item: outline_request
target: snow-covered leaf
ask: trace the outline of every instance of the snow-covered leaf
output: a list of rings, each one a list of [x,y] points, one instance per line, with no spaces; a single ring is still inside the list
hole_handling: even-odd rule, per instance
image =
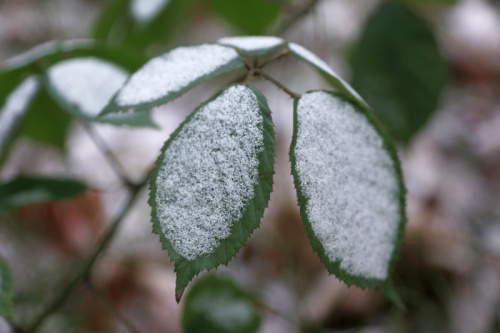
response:
[[[29,204],[39,202],[53,201],[67,199],[75,196],[83,192],[87,188],[84,184],[78,181],[70,179],[65,179],[38,177],[19,177],[7,182],[0,183],[0,212],[11,210]]]
[[[13,280],[9,265],[1,255],[0,257],[0,317],[13,317],[13,299],[14,289]]]
[[[288,47],[291,53],[298,59],[305,62],[310,65],[314,67],[332,86],[342,92],[365,108],[370,109],[368,105],[363,99],[350,85],[334,72],[332,68],[321,59],[313,53],[307,49],[300,45],[293,43],[289,43]]]
[[[131,0],[130,7],[131,5],[131,10],[132,14],[137,21],[143,22],[147,22],[149,21],[159,14],[164,7],[167,6],[170,0]]]
[[[153,231],[158,234],[175,265],[177,275],[176,296],[179,301],[185,287],[194,276],[204,269],[211,269],[228,262],[246,242],[259,223],[270,198],[274,165],[274,131],[269,109],[265,98],[254,86],[234,85],[225,89],[209,101],[201,105],[171,136],[164,146],[161,154],[156,163],[155,171],[151,180],[150,204],[152,208]]]
[[[60,62],[49,68],[47,72],[47,79],[49,90],[66,110],[81,118],[94,121],[119,125],[140,126],[147,126],[154,127],[156,126],[152,120],[149,112],[136,113],[132,112],[105,115],[105,116],[97,118],[102,109],[106,106],[114,95],[123,85],[128,77],[128,73],[121,68],[113,64],[97,58],[89,57],[84,58],[76,58]]]
[[[196,281],[186,295],[182,318],[182,324],[186,333],[196,333],[200,332],[209,333],[254,333],[258,331],[261,321],[260,317],[250,295],[229,277],[214,275],[208,275]]]
[[[349,284],[355,284],[362,287],[373,287],[387,282],[401,244],[405,221],[405,192],[399,162],[394,146],[385,134],[372,112],[362,108],[343,95],[322,91],[312,91],[295,100],[294,121],[294,137],[290,152],[294,179],[302,218],[313,247],[329,271]]]
[[[3,159],[8,151],[10,145],[17,134],[26,111],[32,99],[39,87],[39,79],[35,76],[30,76],[24,80],[8,94],[4,97],[0,95],[0,160]]]
[[[234,47],[243,54],[248,55],[262,55],[272,51],[280,46],[282,46],[287,42],[281,38],[272,36],[239,36],[237,37],[225,37],[218,40],[218,43],[221,44]]]
[[[217,75],[243,67],[246,61],[231,47],[213,44],[203,44],[176,48],[160,56],[154,58],[144,65],[141,69],[134,73],[104,111],[103,114],[132,109],[137,111],[146,110],[172,100],[201,82]]]

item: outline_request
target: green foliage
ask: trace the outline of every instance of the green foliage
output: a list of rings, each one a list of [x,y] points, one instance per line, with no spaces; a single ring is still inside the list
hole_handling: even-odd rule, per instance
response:
[[[183,310],[182,323],[186,333],[195,333],[199,332],[212,333],[254,333],[259,329],[261,318],[257,311],[250,295],[231,279],[227,277],[214,275],[210,275],[199,279],[191,288],[187,293]]]
[[[68,199],[73,197],[81,193],[86,189],[86,185],[78,181],[70,179],[63,179],[36,177],[19,177],[6,182],[0,183],[0,212],[3,212],[18,208],[31,203],[44,202]]]
[[[439,51],[434,33],[430,26],[403,3],[390,1],[382,4],[368,20],[361,38],[354,51],[352,59],[353,79],[353,85],[372,107],[377,115],[395,138],[406,143],[424,126],[429,118],[439,105],[440,97],[447,80],[447,67]]]
[[[0,255],[0,317],[14,317],[13,308],[13,303],[14,287],[13,280],[9,265],[5,259]]]

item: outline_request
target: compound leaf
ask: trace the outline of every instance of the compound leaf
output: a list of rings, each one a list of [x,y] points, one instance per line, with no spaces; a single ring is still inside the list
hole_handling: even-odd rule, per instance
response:
[[[159,157],[151,180],[149,204],[152,208],[153,229],[160,237],[164,248],[168,250],[170,257],[174,262],[177,275],[176,297],[179,301],[185,288],[194,276],[204,269],[209,270],[227,262],[237,253],[257,227],[270,198],[274,165],[274,132],[269,109],[265,98],[254,86],[234,85],[225,89],[209,101],[203,104],[181,124],[165,144]]]
[[[387,284],[402,241],[405,221],[405,193],[399,161],[394,146],[384,133],[371,111],[365,110],[343,95],[324,91],[312,91],[295,100],[294,121],[294,137],[290,151],[294,181],[296,186],[301,215],[313,248],[329,271],[348,284],[355,284],[361,287],[374,287],[380,284]]]

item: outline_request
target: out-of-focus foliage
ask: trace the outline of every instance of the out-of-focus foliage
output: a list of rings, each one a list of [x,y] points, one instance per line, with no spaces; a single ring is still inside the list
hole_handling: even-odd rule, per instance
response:
[[[431,115],[437,108],[439,104],[441,93],[447,81],[447,67],[437,45],[435,34],[429,25],[406,5],[394,1],[390,1],[382,4],[368,20],[361,38],[352,55],[353,86],[373,108],[376,114],[387,127],[392,135],[397,139],[407,143],[424,126]]]
[[[14,289],[13,280],[9,265],[5,259],[0,255],[0,317],[13,317],[13,301]]]

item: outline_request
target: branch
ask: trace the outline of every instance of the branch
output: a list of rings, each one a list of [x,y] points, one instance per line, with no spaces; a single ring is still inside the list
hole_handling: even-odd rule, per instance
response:
[[[141,189],[146,185],[150,177],[151,173],[150,171],[145,178],[138,184],[133,186],[130,194],[117,217],[114,220],[110,229],[94,250],[88,259],[83,264],[78,271],[78,272],[64,288],[59,293],[44,311],[37,317],[31,323],[26,330],[27,333],[35,332],[47,317],[57,310],[62,306],[75,288],[79,285],[81,281],[85,279],[89,276],[94,265],[98,258],[108,245],[115,235],[117,230],[124,218],[130,210],[135,202]]]
[[[264,61],[260,64],[259,64],[258,68],[262,68],[268,64],[275,61],[287,56],[291,53],[290,50],[287,49],[282,52],[271,58]]]
[[[280,89],[287,93],[290,97],[294,98],[298,98],[302,96],[301,95],[292,91],[276,79],[264,71],[262,70],[256,70],[256,73],[272,83]]]

